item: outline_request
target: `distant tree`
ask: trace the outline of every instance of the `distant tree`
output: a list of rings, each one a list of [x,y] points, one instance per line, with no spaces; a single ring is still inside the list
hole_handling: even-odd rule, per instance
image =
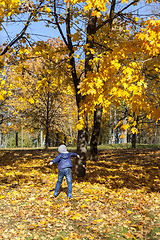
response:
[[[12,106],[14,111],[17,111],[24,120],[23,121],[24,127],[33,131],[39,130],[43,126],[45,137],[45,144],[47,149],[50,145],[50,136],[51,130],[55,132],[58,131],[63,132],[67,135],[69,130],[66,131],[66,121],[69,122],[66,118],[66,112],[68,109],[71,99],[68,101],[67,96],[71,97],[74,93],[69,85],[70,81],[69,71],[67,73],[67,66],[64,57],[57,52],[57,47],[55,53],[54,53],[56,45],[60,44],[57,39],[56,41],[51,40],[47,43],[38,43],[34,50],[30,49],[27,54],[23,54],[23,60],[19,61],[18,64],[9,67],[8,81],[12,82],[14,89],[14,95],[12,101]],[[74,100],[72,103],[72,114],[76,107],[74,107]],[[41,51],[40,57],[37,57],[37,48],[39,52]],[[71,120],[70,115],[68,119]],[[61,67],[57,66],[61,64]],[[71,128],[69,126],[67,129]]]

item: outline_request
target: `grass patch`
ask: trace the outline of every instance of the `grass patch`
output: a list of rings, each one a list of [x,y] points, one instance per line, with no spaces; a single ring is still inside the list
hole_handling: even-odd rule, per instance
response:
[[[128,143],[124,144],[110,144],[100,145],[99,144],[98,149],[132,149],[132,145],[131,143]],[[136,149],[160,149],[160,144],[136,144]]]

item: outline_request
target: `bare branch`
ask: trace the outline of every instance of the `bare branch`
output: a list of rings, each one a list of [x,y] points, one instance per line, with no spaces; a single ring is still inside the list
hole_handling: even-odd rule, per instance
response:
[[[104,21],[99,25],[96,27],[95,31],[97,31],[101,28],[108,23],[109,23],[115,19],[123,13],[123,11],[127,9],[131,6],[138,2],[139,2],[139,0],[135,0],[129,4],[121,10],[114,15],[115,16],[111,16],[110,15],[111,19],[110,18]],[[114,4],[113,3],[113,8],[111,5],[111,9],[114,8]],[[110,13],[111,15],[111,10]]]
[[[68,44],[66,38],[65,38],[62,30],[58,21],[58,16],[56,10],[56,1],[54,0],[54,15],[56,24],[60,33],[62,38],[68,48]]]
[[[37,12],[38,11],[32,10],[34,11],[31,11],[30,15],[26,23],[25,24],[25,25],[21,32],[12,40],[10,42],[4,49],[0,54],[0,56],[4,55],[9,49],[11,47],[19,40],[23,37],[30,23],[32,18],[36,16]],[[44,1],[41,1],[37,9],[40,7],[43,2]]]

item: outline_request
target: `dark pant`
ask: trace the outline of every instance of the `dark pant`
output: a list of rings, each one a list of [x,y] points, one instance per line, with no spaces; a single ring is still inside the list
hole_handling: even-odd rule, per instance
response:
[[[61,170],[59,170],[58,176],[58,180],[56,184],[54,195],[57,195],[58,193],[63,180],[64,176],[66,177],[68,188],[68,197],[71,197],[72,191],[72,179],[71,168],[65,168]]]

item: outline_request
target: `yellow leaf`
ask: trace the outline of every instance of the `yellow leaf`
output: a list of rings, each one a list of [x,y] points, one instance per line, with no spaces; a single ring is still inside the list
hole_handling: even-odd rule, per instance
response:
[[[82,124],[77,124],[77,129],[80,130],[84,127],[83,126]]]
[[[122,131],[120,138],[125,138],[125,136],[123,132]]]
[[[138,132],[138,128],[137,130],[134,126],[131,130],[132,133],[134,134],[138,134],[139,130]]]
[[[81,214],[79,213],[77,213],[70,219],[74,220],[81,219]]]
[[[129,210],[126,212],[129,213],[129,214],[133,212]]]
[[[127,233],[123,233],[124,237],[128,239],[131,239],[135,237],[130,233],[129,232]]]
[[[5,85],[5,80],[2,80],[1,83],[1,85]]]
[[[137,124],[137,122],[135,120],[133,123],[133,126],[136,126]]]
[[[86,208],[89,207],[85,204],[84,204],[80,207],[82,208]]]
[[[48,13],[52,12],[50,11],[52,10],[48,7],[46,7],[45,11]]]
[[[103,222],[103,219],[98,219],[93,221],[96,223],[97,222]]]
[[[47,206],[48,205],[52,205],[52,204],[50,201],[46,201]]]
[[[30,98],[29,101],[31,104],[34,104],[34,99],[32,98]]]

